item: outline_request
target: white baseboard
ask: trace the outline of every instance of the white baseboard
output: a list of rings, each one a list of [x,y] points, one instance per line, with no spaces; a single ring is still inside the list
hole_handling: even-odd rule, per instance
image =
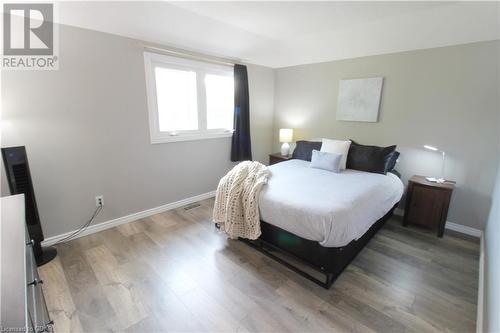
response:
[[[464,234],[479,238],[481,237],[483,233],[481,230],[467,226],[462,225],[447,221],[445,227],[446,229],[455,231]],[[400,216],[404,216],[404,210],[400,208],[396,208],[394,212],[395,215]]]
[[[483,233],[481,230],[474,228],[458,224],[448,221],[447,220],[445,227],[447,229],[455,231],[464,234],[472,236],[477,238],[481,238]]]
[[[82,237],[88,235],[104,230],[115,227],[119,225],[135,221],[136,220],[147,217],[170,210],[210,198],[215,196],[215,191],[211,191],[203,194],[198,195],[171,203],[135,213],[97,224],[89,226],[86,230],[79,234],[76,238]],[[49,246],[54,244],[73,233],[74,231],[46,238],[42,243],[43,246]]]
[[[485,248],[484,235],[481,235],[480,240],[480,248],[479,269],[479,273],[478,296],[477,310],[476,333],[480,333],[484,332],[483,321],[484,311],[483,307],[484,303],[484,272],[485,252]]]
[[[88,235],[120,225],[153,215],[177,208],[203,200],[210,198],[215,196],[215,191],[211,191],[203,194],[198,195],[160,206],[121,217],[94,225],[89,226],[86,230],[79,234],[76,238],[82,237]],[[447,221],[445,228],[451,230],[479,238],[482,237],[482,231],[471,227],[465,226]],[[76,231],[71,231],[66,233],[46,238],[42,243],[43,246],[51,246]],[[404,216],[404,210],[400,208],[396,208],[394,214],[398,216]]]

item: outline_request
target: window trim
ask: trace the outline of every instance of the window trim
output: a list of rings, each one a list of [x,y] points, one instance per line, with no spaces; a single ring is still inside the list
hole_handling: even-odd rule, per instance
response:
[[[151,144],[211,139],[232,137],[233,129],[207,129],[206,98],[206,89],[201,87],[203,79],[197,75],[198,121],[198,127],[206,129],[199,130],[189,130],[176,132],[161,132],[159,129],[159,115],[157,105],[156,83],[154,71],[156,67],[175,68],[183,70],[195,70],[197,74],[214,74],[228,76],[233,74],[233,67],[228,65],[220,65],[181,58],[145,51],[144,53],[145,73],[150,135],[150,140]],[[199,110],[204,108],[205,112]]]

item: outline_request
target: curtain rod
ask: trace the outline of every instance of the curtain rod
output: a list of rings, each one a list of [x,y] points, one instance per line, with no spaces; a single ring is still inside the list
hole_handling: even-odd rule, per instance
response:
[[[186,58],[188,58],[202,61],[209,62],[231,66],[234,66],[236,63],[229,60],[217,57],[203,55],[201,54],[190,53],[189,51],[176,50],[163,48],[154,46],[146,45],[142,46],[147,50],[149,50],[163,53],[170,54]]]

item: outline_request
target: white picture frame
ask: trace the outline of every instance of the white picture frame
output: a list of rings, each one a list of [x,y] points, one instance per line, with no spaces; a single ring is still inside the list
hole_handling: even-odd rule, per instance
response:
[[[383,77],[375,77],[373,78],[339,80],[339,86],[336,119],[340,121],[374,122],[378,122],[378,117],[380,105],[383,82]]]

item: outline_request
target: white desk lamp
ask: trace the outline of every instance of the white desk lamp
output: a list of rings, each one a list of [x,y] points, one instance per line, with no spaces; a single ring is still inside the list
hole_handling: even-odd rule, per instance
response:
[[[441,177],[439,178],[430,177],[426,177],[427,180],[431,182],[442,183],[446,182],[445,181],[444,173],[445,167],[445,152],[440,150],[437,148],[432,146],[426,145],[423,147],[429,150],[437,152],[442,154],[442,160],[441,173]]]
[[[280,143],[281,142],[283,143],[281,147],[281,155],[284,156],[288,156],[290,151],[290,147],[289,143],[292,142],[293,136],[293,129],[280,129],[279,134]]]

